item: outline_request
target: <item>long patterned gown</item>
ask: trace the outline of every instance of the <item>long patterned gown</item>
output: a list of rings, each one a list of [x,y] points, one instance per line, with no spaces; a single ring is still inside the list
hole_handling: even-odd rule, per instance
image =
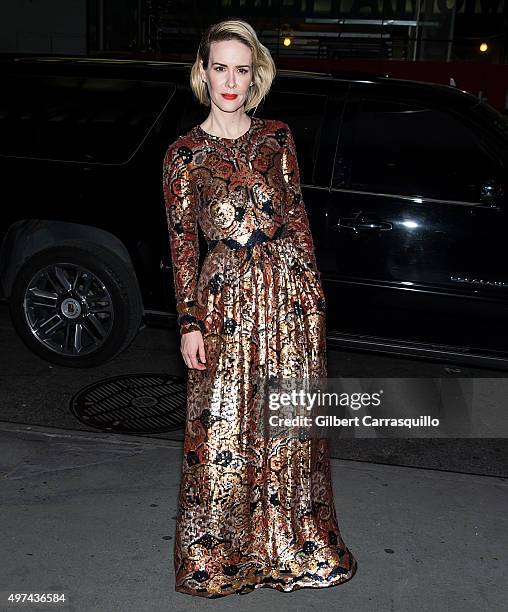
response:
[[[288,125],[280,120],[253,117],[248,131],[234,140],[211,135],[198,124],[170,145],[163,162],[163,182],[181,335],[199,328],[203,334],[207,370],[188,368],[186,427],[174,549],[175,591],[210,598],[246,593],[262,586],[287,592],[306,587],[326,587],[343,583],[354,576],[358,563],[341,538],[333,498],[327,440],[259,436],[253,399],[255,376],[326,377],[325,300],[302,196],[294,138]],[[198,226],[202,231],[209,247],[199,272]]]

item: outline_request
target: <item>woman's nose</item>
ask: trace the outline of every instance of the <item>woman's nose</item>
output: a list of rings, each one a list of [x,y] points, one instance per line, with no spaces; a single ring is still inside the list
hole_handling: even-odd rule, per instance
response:
[[[228,78],[227,83],[229,87],[235,87],[236,85],[236,81],[233,74],[233,76],[230,75]]]

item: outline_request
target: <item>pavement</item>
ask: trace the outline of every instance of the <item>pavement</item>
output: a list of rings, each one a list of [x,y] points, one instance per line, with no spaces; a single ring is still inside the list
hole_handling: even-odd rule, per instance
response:
[[[152,612],[204,610],[211,609],[253,611],[265,607],[295,612],[316,610],[393,611],[496,611],[506,609],[507,487],[506,478],[339,459],[331,459],[336,509],[343,538],[358,561],[358,571],[351,581],[333,588],[305,589],[287,594],[264,587],[241,597],[237,595],[211,600],[174,592],[173,550],[176,508],[182,456],[181,441],[2,422],[0,426],[2,571],[0,575],[0,610],[58,610],[88,612]],[[65,593],[66,603],[9,604],[10,593]]]

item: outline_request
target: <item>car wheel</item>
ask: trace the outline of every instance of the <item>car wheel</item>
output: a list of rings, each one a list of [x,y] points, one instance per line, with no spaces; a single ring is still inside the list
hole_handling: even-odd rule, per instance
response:
[[[76,243],[49,248],[33,256],[23,264],[15,280],[9,300],[10,315],[15,329],[28,348],[44,359],[58,365],[78,367],[94,367],[112,359],[130,344],[139,330],[143,312],[143,306],[138,284],[133,270],[117,255],[101,247]]]

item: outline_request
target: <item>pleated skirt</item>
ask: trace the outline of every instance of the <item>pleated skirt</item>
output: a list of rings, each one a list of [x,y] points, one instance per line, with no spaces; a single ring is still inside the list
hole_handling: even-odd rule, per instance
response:
[[[188,369],[187,410],[174,548],[175,588],[178,592],[210,598],[247,593],[257,588],[268,587],[287,592],[307,587],[319,588],[342,584],[354,576],[358,563],[342,539],[338,524],[331,482],[328,440],[324,438],[271,437],[260,433],[259,422],[268,407],[255,401],[258,377],[323,378],[327,372],[325,298],[318,273],[312,267],[306,254],[296,247],[289,236],[235,250],[222,244],[207,254],[199,277],[197,291],[197,313],[203,322],[207,370]]]

